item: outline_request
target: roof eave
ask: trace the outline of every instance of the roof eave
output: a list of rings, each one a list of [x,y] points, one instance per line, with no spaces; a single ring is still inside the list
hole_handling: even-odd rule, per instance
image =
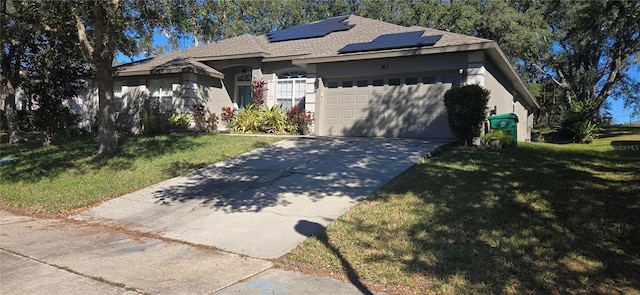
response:
[[[263,62],[272,62],[285,61],[289,61],[299,59],[309,55],[309,54],[304,53],[306,54],[300,54],[281,56],[265,57],[263,60]]]
[[[152,70],[148,70],[130,71],[118,72],[116,76],[123,77],[135,76],[156,75],[168,74],[183,73],[193,73],[205,76],[222,79],[224,78],[224,74],[197,69],[190,67],[185,68],[160,69]]]
[[[463,51],[482,50],[489,48],[489,42],[483,42],[481,43],[477,43],[451,46],[435,47],[419,47],[396,49],[377,51],[361,52],[344,54],[321,57],[315,57],[294,59],[292,63],[299,65],[334,62],[373,59],[419,55],[424,55],[457,52]]]
[[[499,47],[496,42],[492,42],[493,46],[490,47],[486,50],[489,56],[497,65],[503,72],[509,73],[509,79],[516,89],[521,95],[524,99],[527,104],[533,109],[539,109],[540,107],[534,95],[531,93],[526,84],[511,63],[503,51]]]
[[[256,58],[264,58],[269,56],[269,54],[265,52],[254,52],[256,53],[236,54],[227,55],[213,56],[209,56],[195,57],[191,58],[199,62],[214,61],[232,59]]]

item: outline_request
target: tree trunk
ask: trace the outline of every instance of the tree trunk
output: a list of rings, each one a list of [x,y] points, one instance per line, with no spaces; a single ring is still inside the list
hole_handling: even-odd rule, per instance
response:
[[[113,70],[112,66],[115,50],[115,43],[114,39],[118,33],[114,31],[116,29],[109,26],[107,11],[118,8],[118,0],[113,0],[104,8],[96,2],[93,6],[94,28],[95,42],[95,46],[91,46],[86,35],[86,29],[78,19],[78,24],[80,41],[86,56],[90,57],[96,67],[97,72],[99,101],[98,114],[98,150],[97,155],[100,157],[109,157],[117,154],[119,150],[116,131],[115,112],[115,105],[113,95]]]
[[[0,19],[0,25],[3,29],[0,32],[0,38],[2,41],[2,45],[0,48],[0,78],[1,90],[4,94],[4,107],[7,124],[9,139],[9,144],[14,144],[20,142],[18,119],[15,100],[20,81],[20,58],[12,66],[16,52],[21,50],[17,50],[12,42],[9,42],[8,37],[4,29],[5,27],[5,18],[3,15]],[[2,13],[6,13],[7,9],[7,2],[2,0]]]
[[[4,106],[7,123],[9,139],[9,144],[14,144],[20,142],[18,119],[15,100],[15,91],[9,90],[4,102]],[[6,88],[11,88],[10,86]]]
[[[100,157],[106,157],[116,155],[119,151],[116,131],[115,114],[114,109],[113,88],[112,90],[113,80],[111,66],[111,60],[103,58],[101,58],[94,63],[98,66],[97,71],[99,100],[98,121],[98,138],[99,142],[97,155]]]

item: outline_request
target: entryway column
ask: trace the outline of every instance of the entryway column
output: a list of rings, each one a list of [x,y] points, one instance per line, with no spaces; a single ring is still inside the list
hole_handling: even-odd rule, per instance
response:
[[[309,64],[311,65],[307,65],[307,72],[305,102],[305,110],[311,112],[312,114],[316,114],[316,88],[317,90],[316,81],[316,65]],[[309,132],[314,135],[314,124],[311,124]]]

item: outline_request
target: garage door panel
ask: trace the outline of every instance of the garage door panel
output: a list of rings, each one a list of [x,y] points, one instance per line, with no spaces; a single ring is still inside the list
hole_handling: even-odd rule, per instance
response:
[[[348,95],[341,95],[339,100],[341,104],[353,104],[355,101],[355,96],[351,94],[346,94]]]
[[[340,119],[346,119],[350,120],[354,119],[354,110],[352,109],[342,109],[344,110],[340,110]]]
[[[326,101],[327,105],[335,104],[339,104],[340,102],[340,95],[338,94],[334,94],[336,95],[327,95],[326,97]]]
[[[452,134],[448,126],[443,100],[443,94],[447,87],[428,85],[393,86],[340,88],[325,89],[325,99],[322,109],[324,113],[321,123],[323,127],[321,135],[336,136],[368,136],[391,137],[438,138],[451,138]]]
[[[390,124],[401,125],[417,125],[421,126],[430,125],[434,123],[435,122],[439,122],[438,118],[436,117],[432,117],[410,116],[400,116],[402,117],[393,118],[395,119],[388,123]]]
[[[335,110],[325,109],[325,115],[327,119],[331,119],[331,120],[340,118],[339,117],[339,113],[341,111],[337,109]]]
[[[326,124],[325,125],[325,131],[327,136],[338,136],[342,135],[340,131],[339,124],[335,123],[328,123]]]
[[[366,119],[370,114],[370,113],[363,109],[357,109],[354,115],[356,119]]]
[[[370,98],[371,95],[367,93],[363,93],[365,94],[356,94],[355,97],[355,103],[358,104],[369,104]]]

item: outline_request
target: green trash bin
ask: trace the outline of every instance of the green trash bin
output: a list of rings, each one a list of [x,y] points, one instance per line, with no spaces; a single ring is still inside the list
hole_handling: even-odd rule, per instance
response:
[[[488,121],[489,121],[491,130],[503,130],[509,132],[513,139],[513,146],[517,148],[517,128],[518,118],[516,114],[512,113],[506,113],[504,114],[500,114],[487,117]]]

